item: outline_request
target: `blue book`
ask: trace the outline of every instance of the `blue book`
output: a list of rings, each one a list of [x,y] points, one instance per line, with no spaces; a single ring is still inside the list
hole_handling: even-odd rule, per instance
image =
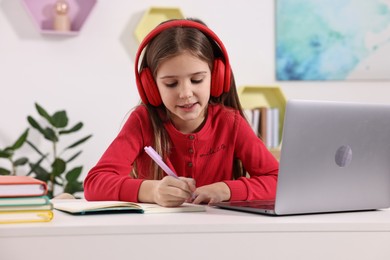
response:
[[[41,206],[50,204],[50,199],[46,196],[39,196],[35,197],[10,197],[0,198],[0,211],[2,207],[7,207],[26,206]]]

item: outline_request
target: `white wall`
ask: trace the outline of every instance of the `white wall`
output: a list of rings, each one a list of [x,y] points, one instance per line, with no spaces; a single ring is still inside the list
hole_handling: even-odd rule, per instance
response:
[[[41,35],[24,9],[19,0],[0,0],[0,148],[11,145],[27,126],[26,115],[37,116],[33,102],[38,102],[51,113],[61,109],[67,110],[72,124],[82,120],[86,125],[77,137],[81,137],[90,133],[94,135],[83,147],[84,151],[77,164],[84,164],[84,175],[96,162],[119,130],[128,111],[138,103],[139,99],[134,80],[133,63],[137,45],[133,32],[142,15],[149,6],[179,7],[186,17],[196,17],[202,19],[219,35],[228,50],[238,86],[247,85],[280,85],[288,98],[321,99],[390,103],[390,82],[367,81],[363,82],[278,82],[275,79],[274,42],[274,1],[270,0],[199,0],[195,1],[187,0],[145,0],[141,1],[117,0],[99,0],[78,36],[70,37]]]

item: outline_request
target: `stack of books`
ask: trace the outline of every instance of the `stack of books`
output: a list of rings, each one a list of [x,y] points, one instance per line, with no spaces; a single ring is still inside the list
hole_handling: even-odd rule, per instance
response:
[[[257,108],[243,110],[252,128],[256,134],[260,136],[263,141],[268,148],[275,148],[279,147],[281,138],[280,137],[280,123],[279,125],[280,118],[279,113],[280,115],[279,109],[275,107],[261,107]]]
[[[53,216],[53,206],[46,194],[47,194],[47,187],[46,183],[37,179],[27,176],[0,176],[0,224],[11,223],[47,222],[52,220]]]

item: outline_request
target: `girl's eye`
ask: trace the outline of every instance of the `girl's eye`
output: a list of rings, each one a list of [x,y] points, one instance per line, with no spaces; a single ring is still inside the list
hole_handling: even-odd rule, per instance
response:
[[[196,79],[198,80],[193,79],[190,81],[194,84],[198,84],[202,83],[203,79]]]
[[[172,82],[174,83],[165,83],[166,86],[170,88],[172,88],[176,86],[177,86],[177,82]]]

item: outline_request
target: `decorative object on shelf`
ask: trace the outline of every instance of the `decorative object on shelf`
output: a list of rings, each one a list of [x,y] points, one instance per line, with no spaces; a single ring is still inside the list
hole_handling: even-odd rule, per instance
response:
[[[149,32],[159,24],[164,21],[172,19],[183,19],[185,18],[180,9],[181,8],[157,7],[150,7],[144,14],[137,26],[134,33],[137,40],[138,40],[139,44]]]
[[[83,191],[83,185],[78,179],[82,171],[82,166],[75,167],[71,169],[67,169],[68,164],[80,155],[82,151],[81,150],[64,159],[64,154],[88,140],[93,135],[89,135],[67,146],[60,151],[59,150],[59,142],[61,136],[77,132],[83,127],[83,123],[79,122],[70,128],[66,129],[69,120],[65,110],[55,112],[53,115],[49,115],[43,107],[36,103],[35,106],[38,113],[46,122],[46,126],[42,127],[40,123],[31,116],[27,117],[29,124],[41,134],[46,140],[50,142],[51,152],[43,152],[37,146],[27,139],[27,143],[39,154],[39,159],[34,163],[30,162],[29,164],[31,169],[27,175],[33,174],[35,178],[44,181],[48,184],[48,195],[51,199],[55,194],[55,188],[57,185],[63,187],[63,192],[71,194],[78,192]]]
[[[67,1],[63,0],[57,0],[56,4],[55,5],[55,11],[53,27],[55,31],[70,31],[71,29],[71,24],[68,12],[69,12],[69,5]]]
[[[254,122],[257,126],[253,126],[256,133],[262,132],[263,138],[265,134],[266,128],[268,128],[268,133],[273,132],[273,134],[267,134],[273,136],[272,138],[264,141],[267,146],[278,160],[280,153],[280,144],[283,130],[283,126],[285,110],[287,100],[280,87],[274,86],[242,86],[238,88],[238,94],[243,108],[246,112],[250,111],[250,115],[248,115],[248,120]],[[263,114],[263,125],[261,123],[261,114]],[[274,118],[276,120],[264,120],[264,119],[268,117],[268,119]],[[263,131],[259,131],[262,127]],[[268,121],[268,123],[264,122],[264,121]],[[273,131],[271,126],[273,126]]]
[[[96,4],[97,0],[46,0],[21,0],[26,10],[31,17],[34,23],[42,34],[49,34],[69,36],[73,36],[78,35],[87,18],[89,17],[90,13]],[[69,18],[69,25],[67,25],[66,16]],[[64,29],[69,26],[69,31]]]

